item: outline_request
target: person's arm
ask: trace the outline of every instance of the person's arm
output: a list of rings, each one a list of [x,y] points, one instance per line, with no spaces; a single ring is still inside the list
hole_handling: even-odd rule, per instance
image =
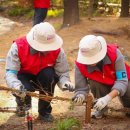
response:
[[[63,84],[65,84],[65,82],[69,81],[70,82],[69,70],[68,63],[66,57],[66,56],[63,49],[61,47],[61,50],[56,61],[56,63],[54,67],[55,71],[59,78],[59,82],[57,83],[60,88],[62,88]]]
[[[118,48],[117,51],[117,58],[115,64],[116,78],[116,80],[112,88],[112,91],[108,94],[113,98],[120,94],[122,97],[124,95],[127,89],[128,85],[128,81],[126,69],[125,64],[124,57],[119,50]]]
[[[7,85],[12,88],[19,89],[22,84],[20,80],[18,80],[17,75],[17,74],[20,69],[20,61],[18,55],[18,51],[16,43],[13,43],[7,55],[6,60],[6,75],[5,77]]]
[[[88,93],[90,88],[89,87],[87,80],[87,78],[81,74],[80,70],[78,68],[76,64],[75,67],[75,94],[77,95],[78,94],[82,94],[86,95]]]
[[[72,98],[73,102],[77,104],[82,104],[83,102],[86,98],[87,93],[88,93],[90,88],[89,87],[87,82],[87,78],[83,76],[76,65],[75,66],[75,93],[73,97]]]
[[[115,97],[119,95],[119,90],[115,89],[113,89],[108,95],[113,99]]]
[[[113,86],[111,91],[108,95],[112,98],[113,98],[119,95],[119,93],[122,97],[123,96],[127,89],[128,83],[127,75],[126,70],[124,59],[124,57],[121,53],[119,49],[117,49],[117,57],[115,63],[116,78],[116,80]]]
[[[122,96],[124,95],[126,91],[128,86],[128,82],[126,70],[125,65],[124,58],[120,51],[117,48],[117,57],[115,63],[116,79],[116,80],[112,88],[110,93],[109,93],[105,96],[101,98],[98,99],[96,104],[94,105],[94,109],[98,110],[102,110],[112,99],[119,95]]]

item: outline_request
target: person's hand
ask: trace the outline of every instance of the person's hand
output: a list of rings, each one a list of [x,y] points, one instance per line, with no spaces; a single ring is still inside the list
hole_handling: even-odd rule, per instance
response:
[[[102,110],[106,105],[107,107],[107,105],[112,99],[112,97],[108,95],[107,95],[103,97],[98,99],[96,103],[93,108],[98,111]]]
[[[75,87],[71,82],[67,81],[63,84],[62,89],[63,90],[70,90],[68,91],[73,92],[75,88]]]
[[[79,104],[79,105],[83,104],[83,103],[85,100],[85,95],[83,94],[78,94],[72,98],[72,100],[75,104]]]
[[[24,89],[24,86],[20,86],[19,89],[16,89],[20,91],[14,93],[15,95],[21,98],[25,98],[26,94],[26,89]]]

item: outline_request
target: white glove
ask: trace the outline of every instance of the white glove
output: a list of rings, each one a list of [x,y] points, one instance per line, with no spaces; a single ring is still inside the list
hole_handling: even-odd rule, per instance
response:
[[[25,98],[26,94],[26,89],[24,89],[24,86],[19,86],[21,87],[17,87],[17,90],[19,90],[19,92],[12,93],[19,97],[21,98]]]
[[[62,85],[62,90],[66,90],[66,89],[70,91],[71,92],[73,92],[75,88],[75,87],[71,82],[67,81]]]
[[[80,94],[76,95],[76,96],[72,98],[73,102],[80,105],[83,104],[83,103],[85,99],[85,98],[84,94]]]
[[[102,110],[106,105],[107,107],[107,105],[112,99],[112,97],[108,95],[107,95],[103,97],[98,99],[95,105],[94,104],[94,109],[96,109],[98,111]]]

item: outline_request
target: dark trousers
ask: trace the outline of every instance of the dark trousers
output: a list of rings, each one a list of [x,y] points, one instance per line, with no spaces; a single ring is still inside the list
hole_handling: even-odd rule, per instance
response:
[[[40,94],[44,94],[48,93],[48,95],[53,96],[54,92],[54,90],[55,86],[58,81],[58,77],[55,73],[54,69],[49,67],[47,68],[46,68],[40,71],[38,75],[35,76],[35,75],[24,73],[25,74],[18,74],[18,78],[22,83],[27,91],[35,92],[33,91],[39,91]],[[38,105],[38,109],[39,115],[42,115],[43,116],[48,113],[51,113],[52,109],[50,102],[49,102],[42,100],[39,99]],[[30,96],[26,96],[24,102],[18,97],[16,97],[16,102],[18,106],[26,105],[27,106],[31,106],[31,98]]]
[[[97,97],[97,99],[102,97],[108,94],[111,90],[112,86],[108,86],[92,80],[89,80],[90,87],[91,91],[93,94],[96,99]],[[121,96],[119,97],[121,102],[124,107],[126,107],[130,108],[130,80],[128,83],[128,87],[126,93],[125,92],[124,96]]]
[[[43,22],[47,15],[48,9],[46,8],[35,8],[34,11],[34,17],[33,22],[33,26],[42,22]]]

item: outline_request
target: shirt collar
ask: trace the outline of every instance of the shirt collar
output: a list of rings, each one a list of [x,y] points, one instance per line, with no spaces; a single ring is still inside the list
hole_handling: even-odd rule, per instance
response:
[[[43,52],[41,52],[36,50],[31,47],[30,48],[30,54],[32,55],[36,55],[34,54],[39,53],[45,56],[48,52],[49,51]]]
[[[34,55],[35,54],[39,52],[31,47],[30,48],[30,54]]]
[[[88,73],[91,73],[96,70],[99,71],[100,71],[98,67],[96,66],[92,66],[86,65],[87,69],[88,69]],[[112,63],[109,57],[107,56],[109,55],[106,55],[103,60],[103,66],[107,64],[111,64]]]

